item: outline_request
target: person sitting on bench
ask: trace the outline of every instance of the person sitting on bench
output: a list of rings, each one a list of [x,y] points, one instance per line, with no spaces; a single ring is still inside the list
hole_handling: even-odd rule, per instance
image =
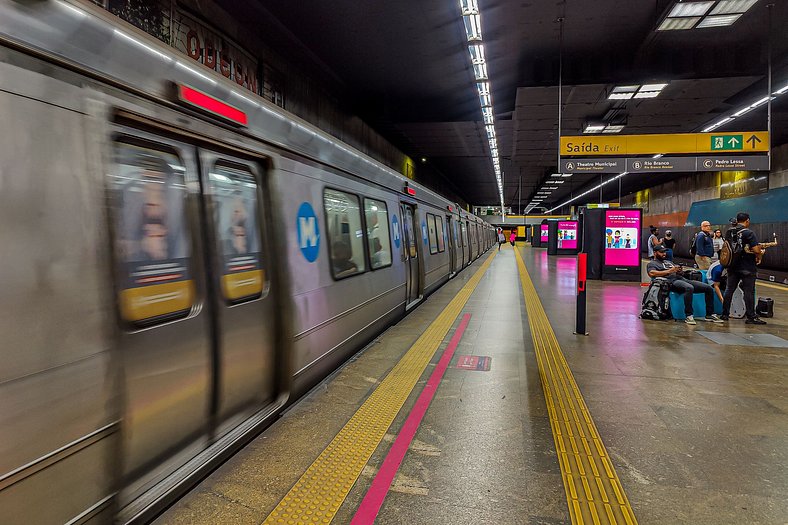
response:
[[[667,260],[667,250],[664,245],[658,245],[654,247],[655,259],[649,262],[647,266],[648,275],[652,278],[663,277],[670,281],[672,291],[683,295],[686,316],[685,323],[692,325],[697,325],[693,313],[693,293],[704,293],[707,313],[705,320],[710,322],[719,323],[723,322],[714,312],[714,290],[710,285],[697,281],[687,280],[681,274],[683,268]]]

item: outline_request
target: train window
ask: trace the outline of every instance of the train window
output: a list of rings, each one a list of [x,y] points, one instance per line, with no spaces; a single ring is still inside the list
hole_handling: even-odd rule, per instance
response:
[[[389,229],[389,223],[387,209],[385,202],[365,198],[364,202],[368,244],[371,266],[372,270],[392,265],[392,260]]]
[[[188,222],[185,215],[187,194],[185,182],[185,167],[176,153],[165,148],[145,147],[122,141],[115,141],[113,167],[109,175],[109,185],[116,223],[116,247],[119,265],[119,306],[122,319],[133,324],[145,326],[187,316],[195,299],[195,289],[190,266],[191,247],[188,232]]]
[[[436,218],[433,214],[427,213],[426,215],[428,232],[429,248],[430,254],[434,254],[438,251],[437,247],[436,230],[436,223],[435,218]]]
[[[324,192],[324,205],[326,216],[332,271],[333,276],[338,279],[364,272],[366,268],[364,250],[363,234],[359,201],[358,196],[335,190],[327,189]]]
[[[437,244],[438,252],[445,252],[445,242],[443,222],[442,217],[436,216],[435,221],[436,219]]]
[[[261,297],[265,281],[265,276],[261,258],[261,237],[259,219],[258,184],[255,176],[246,166],[238,166],[220,161],[214,165],[209,174],[209,179],[218,247],[221,273],[221,289],[224,297],[231,305]]]

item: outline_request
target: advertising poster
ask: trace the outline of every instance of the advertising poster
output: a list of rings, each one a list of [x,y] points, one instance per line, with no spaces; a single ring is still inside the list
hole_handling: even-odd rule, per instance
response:
[[[257,184],[253,175],[246,171],[223,166],[217,166],[210,172],[210,181],[215,208],[215,218],[222,262],[222,272],[221,285],[224,297],[231,303],[258,297],[263,293],[264,274],[261,264],[261,251],[257,218]]]
[[[577,249],[578,245],[578,221],[559,221],[557,231],[557,249]]]
[[[604,249],[604,265],[609,266],[640,266],[640,248],[638,244],[640,228],[640,210],[605,210]]]
[[[540,240],[543,246],[546,246],[548,242],[548,225],[543,223],[540,227]]]
[[[173,154],[117,142],[115,152],[115,168],[110,176],[117,214],[117,251],[121,268],[119,302],[122,318],[136,324],[145,324],[187,313],[194,301],[194,287],[189,268],[190,249],[184,216],[187,193],[184,178],[185,171],[179,159]]]

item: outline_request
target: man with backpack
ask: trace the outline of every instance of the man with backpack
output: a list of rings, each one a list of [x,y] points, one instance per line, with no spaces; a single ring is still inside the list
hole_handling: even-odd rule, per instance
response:
[[[697,233],[693,241],[691,249],[691,253],[694,257],[699,269],[704,270],[708,270],[711,264],[714,253],[714,245],[711,230],[711,224],[707,221],[701,222],[701,231]]]
[[[758,317],[755,311],[755,282],[757,273],[756,256],[761,255],[763,250],[754,233],[749,229],[750,217],[748,213],[739,212],[736,217],[736,225],[725,233],[725,242],[730,245],[731,259],[728,265],[728,279],[723,302],[723,320],[728,320],[734,292],[739,284],[743,292],[746,314],[746,324],[764,325],[767,323]],[[745,246],[749,247],[749,251],[745,250]]]
[[[714,290],[710,285],[697,281],[685,279],[681,274],[682,268],[667,260],[667,249],[662,245],[656,245],[654,249],[655,260],[649,262],[647,266],[648,275],[652,278],[662,277],[670,281],[670,290],[683,295],[686,316],[685,323],[696,326],[692,302],[694,293],[704,293],[706,305],[706,321],[717,323],[723,323],[722,319],[714,313]]]

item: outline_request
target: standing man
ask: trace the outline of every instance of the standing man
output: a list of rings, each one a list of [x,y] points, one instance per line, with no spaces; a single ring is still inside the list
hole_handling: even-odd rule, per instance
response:
[[[651,260],[655,258],[654,249],[655,246],[662,244],[662,243],[659,237],[659,228],[652,226],[650,226],[650,231],[651,235],[648,239],[648,256]]]
[[[498,251],[500,251],[501,250],[501,246],[506,242],[505,237],[501,228],[499,226],[497,235],[498,243]]]
[[[726,232],[726,238],[733,246],[740,235],[742,246],[749,246],[749,251],[743,250],[732,262],[728,269],[728,280],[724,295],[722,319],[727,320],[729,317],[732,298],[735,290],[740,283],[743,292],[746,312],[746,324],[766,325],[766,322],[757,317],[755,310],[755,283],[757,271],[756,264],[756,256],[760,256],[763,252],[763,248],[759,245],[755,234],[749,229],[750,217],[748,213],[739,212],[736,217],[737,225]]]
[[[695,242],[696,249],[695,260],[700,270],[708,270],[711,264],[714,253],[714,246],[712,238],[711,227],[710,223],[704,220],[701,224],[701,231],[696,235]]]

